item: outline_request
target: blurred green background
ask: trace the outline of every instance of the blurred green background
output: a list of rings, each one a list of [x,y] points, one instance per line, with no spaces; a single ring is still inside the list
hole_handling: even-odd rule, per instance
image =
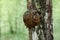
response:
[[[0,0],[0,39],[3,40],[28,40],[28,30],[24,24],[23,21],[23,15],[24,13],[27,9],[26,5],[27,7],[26,3],[27,5],[27,0]],[[59,38],[60,34],[60,27],[59,29],[60,23],[60,0],[52,0],[53,2],[53,21],[54,35],[54,40],[60,40],[60,36]],[[14,32],[14,34],[11,34],[11,27]]]

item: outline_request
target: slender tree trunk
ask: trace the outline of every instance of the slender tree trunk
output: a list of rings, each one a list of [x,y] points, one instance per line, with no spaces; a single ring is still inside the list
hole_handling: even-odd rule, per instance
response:
[[[32,40],[32,29],[29,29],[29,40]]]

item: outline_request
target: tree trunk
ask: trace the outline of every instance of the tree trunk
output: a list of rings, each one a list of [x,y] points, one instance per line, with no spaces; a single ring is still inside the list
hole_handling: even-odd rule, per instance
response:
[[[28,4],[27,7],[28,10],[34,9],[37,10],[41,17],[41,21],[39,25],[31,30],[29,30],[29,36],[30,34],[29,38],[32,38],[29,40],[53,40],[53,31],[52,18],[52,0],[28,0],[27,3]],[[30,3],[30,4],[29,5],[29,3]]]

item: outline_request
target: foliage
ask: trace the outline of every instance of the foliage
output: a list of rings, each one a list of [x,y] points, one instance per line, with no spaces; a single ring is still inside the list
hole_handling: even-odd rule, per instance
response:
[[[54,33],[54,40],[60,40],[60,36],[59,38],[60,32],[60,28],[59,30],[60,24],[60,8],[59,10],[60,6],[60,0],[53,0],[53,21]]]

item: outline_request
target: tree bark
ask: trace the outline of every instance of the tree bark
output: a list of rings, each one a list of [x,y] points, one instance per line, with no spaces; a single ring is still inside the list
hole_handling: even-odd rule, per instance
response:
[[[52,17],[52,0],[27,0],[27,9],[29,10],[33,9],[38,10],[36,11],[40,14],[41,18],[41,21],[39,25],[31,30],[29,30],[29,38],[32,38],[28,40],[53,40],[53,30]]]

